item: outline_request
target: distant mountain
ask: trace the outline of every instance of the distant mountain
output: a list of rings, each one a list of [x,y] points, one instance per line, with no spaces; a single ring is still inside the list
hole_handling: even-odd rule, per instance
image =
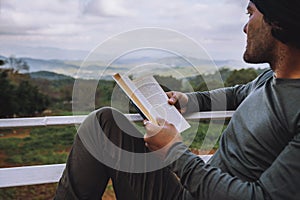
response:
[[[39,72],[35,72],[29,73],[29,74],[32,79],[39,79],[56,80],[72,80],[75,78],[61,74],[53,73],[55,72],[43,71],[37,71]]]
[[[74,64],[71,62],[69,63],[68,61],[60,60],[50,60],[38,59],[23,57],[20,58],[25,61],[29,66],[29,72],[45,71],[54,72],[59,74],[63,74],[69,76],[75,76],[79,68],[80,68],[79,65]],[[0,59],[2,60],[6,60],[8,58],[0,55]],[[79,63],[81,62],[76,62]]]
[[[0,56],[0,60],[5,60],[7,58],[3,56],[1,54]]]
[[[224,67],[232,69],[237,69],[253,67],[257,68],[259,67],[263,68],[267,65],[266,64],[256,65],[255,66],[247,63],[241,60],[218,60],[200,59],[191,57],[187,58],[177,57],[167,57],[154,61],[161,64],[164,64],[175,67],[184,67],[191,64],[198,66],[204,69],[206,68],[204,67],[210,67],[215,65],[218,68],[224,68]]]
[[[28,64],[30,67],[30,72],[41,71],[49,71],[66,74],[71,75],[75,73],[79,68],[79,66],[73,64],[69,64],[64,61],[60,60],[47,60],[28,58],[23,58]]]
[[[105,62],[100,60],[98,61],[91,61],[83,63],[77,60],[72,61],[66,60],[60,60],[54,59],[50,60],[38,59],[24,57],[22,58],[30,66],[29,73],[33,73],[32,77],[39,77],[44,76],[48,79],[60,79],[65,77],[50,77],[54,74],[45,74],[45,71],[72,77],[88,79],[110,79],[113,74],[117,72],[125,73],[130,72],[141,73],[141,71],[147,72],[147,69],[158,74],[168,76],[172,75],[172,71],[176,71],[181,74],[187,76],[192,76],[198,73],[212,73],[218,68],[226,67],[232,69],[237,69],[253,67],[259,68],[266,68],[267,64],[253,66],[245,63],[246,62],[235,60],[217,60],[213,61],[204,59],[190,58],[185,59],[178,57],[163,57],[159,58],[147,57],[130,58],[118,60],[108,67]],[[8,58],[0,55],[0,59],[4,60]],[[151,70],[149,67],[152,63],[153,63]],[[148,64],[145,69],[142,67]],[[32,72],[40,72],[36,74]],[[169,70],[173,68],[174,70]]]

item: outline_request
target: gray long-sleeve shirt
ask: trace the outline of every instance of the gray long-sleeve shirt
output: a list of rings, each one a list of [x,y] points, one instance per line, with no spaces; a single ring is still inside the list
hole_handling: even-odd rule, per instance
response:
[[[225,109],[235,109],[236,111],[226,129],[221,136],[219,148],[207,165],[198,156],[191,153],[183,143],[176,143],[170,150],[166,159],[170,159],[181,154],[180,158],[170,165],[170,169],[174,171],[179,177],[184,187],[187,188],[196,199],[207,200],[246,200],[251,199],[296,200],[300,200],[300,83],[300,79],[281,79],[275,78],[272,71],[268,70],[253,81],[246,85],[229,88],[214,90],[210,92],[200,92],[187,94],[189,95],[188,111],[196,111],[197,106],[201,110],[211,110],[212,104],[217,105],[219,100],[224,100],[224,94],[227,98]],[[215,109],[222,109],[222,107],[215,106]]]

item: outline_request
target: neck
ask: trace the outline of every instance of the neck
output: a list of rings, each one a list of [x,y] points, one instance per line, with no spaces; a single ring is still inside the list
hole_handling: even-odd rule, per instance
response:
[[[282,44],[278,47],[276,60],[272,63],[270,63],[272,68],[275,73],[277,78],[295,79],[299,79],[300,77],[300,49],[299,49]]]

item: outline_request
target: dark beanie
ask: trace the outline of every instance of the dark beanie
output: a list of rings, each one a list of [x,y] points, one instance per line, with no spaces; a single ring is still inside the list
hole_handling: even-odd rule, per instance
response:
[[[273,36],[282,42],[288,44],[293,45],[300,48],[300,0],[251,0],[255,5],[259,11],[263,14],[265,19],[272,27],[272,32]]]

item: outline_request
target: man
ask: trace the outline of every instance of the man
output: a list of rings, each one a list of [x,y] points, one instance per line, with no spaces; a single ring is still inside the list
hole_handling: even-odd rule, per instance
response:
[[[180,105],[181,112],[191,112],[198,108],[202,110],[210,110],[213,101],[218,101],[218,97],[225,94],[227,98],[227,109],[235,109],[236,111],[220,140],[220,148],[206,165],[201,158],[191,153],[183,143],[180,135],[172,124],[159,119],[159,127],[147,121],[144,122],[147,133],[144,139],[136,137],[139,133],[121,114],[112,109],[101,109],[90,115],[80,128],[68,160],[66,169],[60,181],[56,195],[56,199],[100,199],[108,180],[112,179],[117,199],[209,199],[219,200],[234,199],[241,200],[252,199],[293,200],[300,199],[300,159],[300,52],[299,25],[300,17],[299,11],[300,2],[295,0],[252,0],[248,6],[249,22],[244,26],[244,31],[247,35],[247,46],[244,55],[245,62],[254,63],[268,62],[273,70],[268,70],[253,81],[245,85],[215,90],[210,92],[184,94],[179,92],[172,92],[168,93],[170,104]],[[111,158],[117,160],[122,159],[122,153],[106,151],[105,143],[99,141],[106,138],[126,151],[139,152],[147,152],[162,149],[160,156],[166,161],[179,157],[166,167],[154,171],[143,173],[133,173],[123,172],[107,166],[100,162],[97,156],[103,152],[110,154]],[[100,128],[97,137],[93,135],[98,124]],[[99,139],[101,130],[105,136]]]

